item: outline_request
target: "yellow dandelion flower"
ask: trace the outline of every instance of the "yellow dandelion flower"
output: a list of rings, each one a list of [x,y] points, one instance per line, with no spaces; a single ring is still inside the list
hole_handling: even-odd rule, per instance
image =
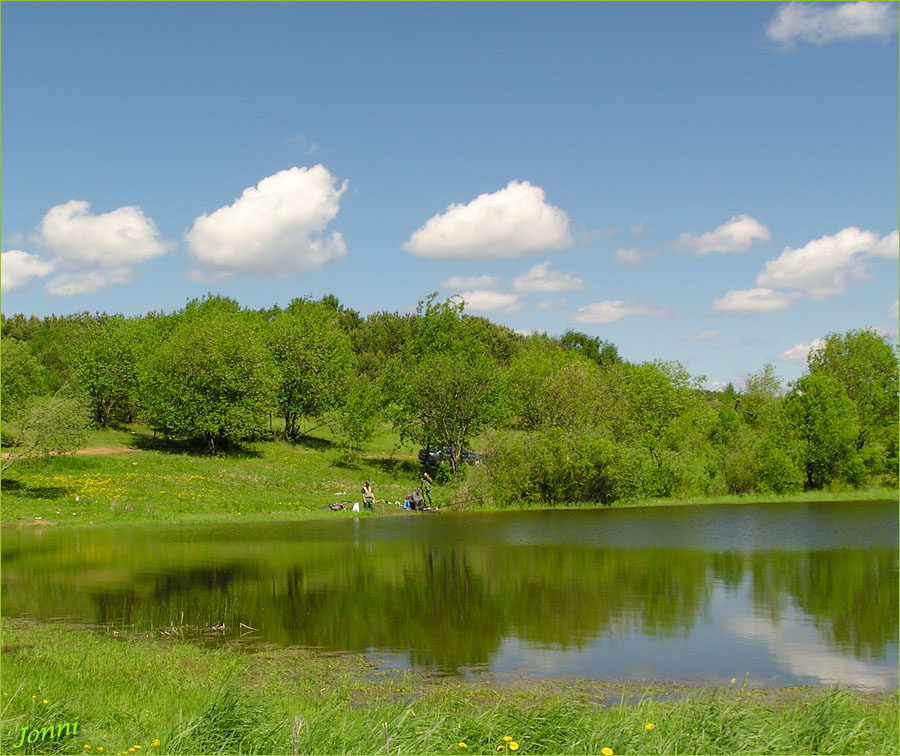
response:
[[[31,698],[32,700],[36,699],[36,695],[32,695]]]
[[[140,750],[141,748],[141,746],[140,745],[136,745],[133,747],[137,750]]]
[[[90,749],[91,747],[90,745],[86,744],[83,747],[83,749]]]
[[[612,749],[608,747],[605,747],[601,749],[601,754],[603,754],[603,756],[613,756],[614,753]]]
[[[463,749],[467,749],[468,747],[466,743],[465,742],[462,742],[458,743],[458,746]]]
[[[513,739],[512,737],[507,735],[508,736],[504,736],[503,739],[507,743],[512,741]]]
[[[509,748],[512,752],[518,750],[519,746],[518,742],[513,741],[509,743]]]
[[[48,700],[47,699],[43,699],[42,702],[42,704],[46,705],[48,704]]]
[[[154,739],[151,744],[151,746],[155,746],[153,747],[159,746],[160,742],[159,739]]]
[[[647,730],[651,730],[655,728],[655,724],[651,722],[649,722],[645,725],[645,729]]]
[[[135,752],[135,748],[134,747],[130,747],[128,750],[129,753],[133,753]]]
[[[503,745],[498,745],[496,749],[497,751],[501,751],[505,749],[505,746]]]
[[[97,747],[97,751],[100,752],[102,752],[104,750],[103,747]]]

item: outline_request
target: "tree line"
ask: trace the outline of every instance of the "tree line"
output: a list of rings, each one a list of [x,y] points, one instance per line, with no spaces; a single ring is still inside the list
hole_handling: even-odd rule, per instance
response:
[[[898,458],[898,353],[889,339],[871,329],[828,334],[809,354],[806,372],[785,386],[770,365],[719,391],[707,390],[677,362],[627,363],[612,343],[572,330],[557,338],[542,333],[525,336],[483,318],[467,315],[457,300],[439,302],[433,293],[412,314],[377,312],[364,317],[332,296],[296,299],[287,306],[252,311],[225,297],[209,296],[170,314],[152,313],[137,317],[89,313],[41,318],[16,315],[2,318],[2,397],[4,443],[12,452],[3,464],[75,448],[88,421],[98,426],[139,421],[168,439],[202,440],[210,453],[222,453],[246,441],[273,438],[293,440],[327,424],[350,453],[364,445],[380,422],[390,421],[401,438],[421,446],[447,447],[450,455],[439,475],[456,480],[458,500],[502,506],[522,502],[608,502],[635,497],[735,493],[780,493],[840,486],[896,485]],[[473,469],[460,463],[460,454],[477,436],[484,462]]]

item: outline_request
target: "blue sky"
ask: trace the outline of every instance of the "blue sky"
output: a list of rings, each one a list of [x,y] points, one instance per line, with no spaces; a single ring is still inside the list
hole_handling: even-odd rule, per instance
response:
[[[627,360],[678,360],[712,387],[742,380],[770,361],[785,381],[802,373],[806,348],[827,333],[872,326],[898,338],[898,60],[896,3],[497,3],[2,3],[2,309],[5,314],[172,311],[211,291],[256,308],[332,293],[359,312],[406,311],[432,291],[464,297],[468,310],[521,331],[578,329],[614,342]]]

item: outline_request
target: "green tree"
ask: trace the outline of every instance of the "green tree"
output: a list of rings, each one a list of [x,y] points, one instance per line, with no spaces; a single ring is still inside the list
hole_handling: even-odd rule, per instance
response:
[[[336,434],[344,443],[348,452],[348,457],[352,456],[354,449],[358,449],[373,436],[378,423],[381,399],[377,384],[373,383],[362,377],[353,377],[347,385],[344,402],[330,413],[331,422]]]
[[[855,443],[861,459],[871,474],[887,473],[888,477],[896,481],[898,434],[898,358],[896,346],[871,328],[826,336],[822,344],[811,350],[808,359],[809,373],[831,376],[841,385],[856,410],[858,433]]]
[[[610,342],[570,329],[559,340],[560,345],[565,349],[570,349],[595,362],[602,367],[609,366],[622,363],[617,347]]]
[[[792,390],[786,398],[786,412],[800,439],[802,458],[806,474],[807,488],[820,489],[833,482],[840,481],[860,482],[860,461],[857,454],[856,443],[859,431],[856,409],[837,379],[818,370],[803,376],[793,384]]]
[[[116,316],[99,320],[88,327],[88,335],[76,364],[75,372],[78,383],[91,401],[95,422],[101,427],[106,427],[114,407],[120,405],[128,411],[128,419],[132,419],[138,376],[138,360],[142,350],[139,332],[141,324],[139,320]]]
[[[285,433],[294,440],[299,434],[298,420],[303,416],[320,418],[343,403],[349,383],[353,376],[353,356],[350,338],[340,327],[335,310],[328,305],[304,300],[294,300],[286,311],[279,314],[272,321],[269,328],[269,345],[279,376],[277,403],[285,423]]]
[[[263,429],[269,410],[274,406],[277,383],[276,371],[262,333],[262,321],[257,314],[236,311],[225,302],[219,300],[192,304],[175,318],[175,325],[150,357],[143,372],[145,377],[141,387],[142,403],[149,424],[169,434],[205,439],[211,453],[215,453],[228,441],[240,441]]]
[[[23,409],[19,432],[2,464],[2,472],[14,465],[40,462],[60,454],[74,453],[83,442],[86,429],[90,421],[83,398],[58,391],[53,396],[30,397]]]
[[[435,294],[419,303],[415,332],[403,353],[392,362],[384,381],[385,392],[390,402],[390,414],[395,428],[402,438],[416,442],[424,446],[439,445],[449,447],[451,473],[457,473],[459,454],[473,436],[478,434],[499,416],[501,409],[501,376],[497,365],[481,344],[465,331],[461,323],[463,303],[452,301],[435,303]]]
[[[0,385],[2,389],[0,396],[0,406],[4,420],[9,421],[21,416],[25,410],[28,400],[44,392],[45,388],[45,379],[44,370],[29,348],[28,344],[11,337],[3,337],[0,343]]]

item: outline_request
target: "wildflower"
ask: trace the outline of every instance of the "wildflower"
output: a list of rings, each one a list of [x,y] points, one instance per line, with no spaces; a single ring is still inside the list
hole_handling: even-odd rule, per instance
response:
[[[139,745],[135,745],[134,748],[136,750],[140,750],[141,748],[141,746]]]
[[[133,753],[135,752],[135,748],[134,747],[130,747],[128,750],[129,753]]]
[[[159,739],[154,739],[150,745],[154,747],[159,746],[160,742]]]
[[[507,743],[512,741],[513,739],[512,737],[507,735],[508,736],[504,736],[503,739]]]
[[[605,747],[601,749],[601,754],[603,754],[603,756],[613,756],[614,753],[612,749],[608,747]]]
[[[645,725],[645,729],[649,731],[655,728],[655,724],[651,722],[649,722]]]
[[[100,752],[102,752],[104,750],[103,747],[97,747],[97,751]]]
[[[458,743],[458,746],[463,749],[467,749],[468,747],[466,743],[465,742],[462,742]]]
[[[32,695],[31,698],[32,700],[36,699],[36,695]]]
[[[47,699],[43,699],[42,702],[42,704],[46,705],[48,704],[48,700]]]
[[[512,752],[518,750],[519,746],[518,742],[513,741],[509,743],[509,748]]]
[[[84,750],[90,749],[92,747],[88,744],[85,744],[83,747]]]
[[[503,745],[498,745],[496,749],[497,751],[501,751],[505,749],[505,746]]]

